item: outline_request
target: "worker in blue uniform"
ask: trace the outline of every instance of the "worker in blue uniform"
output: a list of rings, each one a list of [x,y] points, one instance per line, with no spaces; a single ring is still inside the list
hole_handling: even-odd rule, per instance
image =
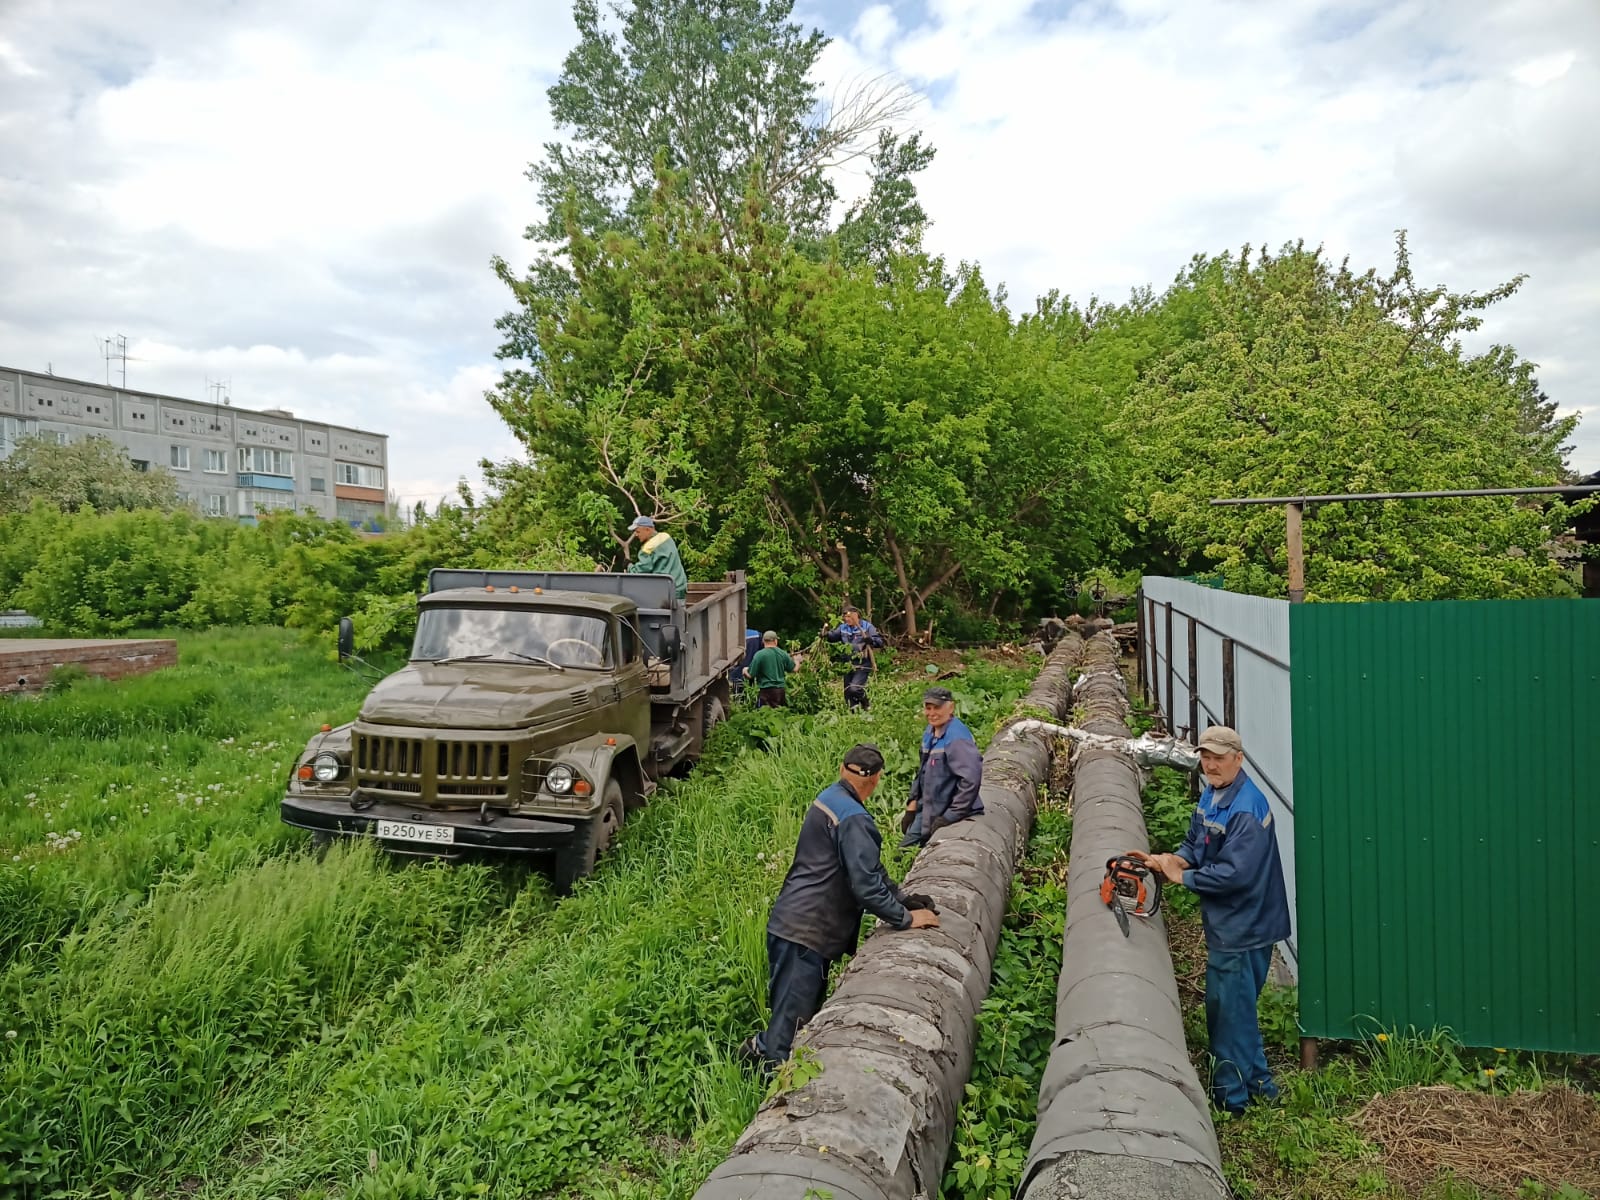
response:
[[[1241,737],[1228,726],[1212,726],[1203,732],[1197,743],[1205,782],[1186,837],[1176,854],[1136,855],[1166,879],[1197,893],[1207,946],[1205,1005],[1212,1061],[1211,1097],[1217,1108],[1239,1115],[1251,1100],[1273,1101],[1279,1093],[1265,1056],[1256,1007],[1269,970],[1274,945],[1290,936],[1290,914],[1271,808],[1264,794],[1246,771]]]
[[[884,760],[877,746],[866,742],[852,747],[843,757],[838,779],[816,796],[803,820],[793,861],[768,918],[767,933],[770,1019],[765,1029],[739,1046],[740,1058],[770,1068],[788,1059],[796,1032],[821,1009],[831,967],[838,958],[855,950],[864,911],[896,930],[935,928],[939,923],[932,900],[928,896],[903,893],[890,878],[881,861],[882,840],[873,817],[864,806],[880,782]]]

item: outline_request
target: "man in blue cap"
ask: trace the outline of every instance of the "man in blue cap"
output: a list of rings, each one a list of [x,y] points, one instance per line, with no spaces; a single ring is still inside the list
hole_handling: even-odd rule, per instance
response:
[[[950,688],[935,685],[924,692],[923,705],[927,723],[921,742],[919,767],[914,780],[902,825],[905,835],[901,846],[924,845],[939,828],[985,812],[981,799],[982,761],[970,729],[955,714],[955,698]]]
[[[687,593],[688,579],[677,547],[669,534],[657,531],[654,517],[647,515],[638,515],[628,527],[641,543],[638,558],[626,569],[628,573],[664,574],[673,578],[678,599],[684,599]]]

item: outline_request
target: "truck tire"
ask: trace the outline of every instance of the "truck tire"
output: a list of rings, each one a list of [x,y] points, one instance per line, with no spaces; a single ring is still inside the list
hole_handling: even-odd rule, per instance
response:
[[[561,895],[569,894],[576,882],[592,873],[598,860],[611,846],[624,821],[625,809],[622,790],[619,781],[612,779],[606,783],[603,803],[597,815],[576,833],[572,843],[556,855],[553,870],[554,889]]]
[[[701,744],[701,752],[703,752],[713,730],[726,719],[726,710],[721,699],[715,695],[707,698],[704,708]]]

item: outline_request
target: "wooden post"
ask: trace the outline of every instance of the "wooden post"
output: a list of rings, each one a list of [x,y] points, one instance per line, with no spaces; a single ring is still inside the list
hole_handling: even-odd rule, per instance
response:
[[[1305,582],[1302,531],[1303,502],[1291,502],[1286,505],[1287,550],[1288,556],[1288,598],[1291,603],[1302,603],[1305,598]]]
[[[1309,1072],[1318,1070],[1318,1040],[1314,1037],[1301,1036],[1300,1040],[1301,1064],[1302,1070]]]

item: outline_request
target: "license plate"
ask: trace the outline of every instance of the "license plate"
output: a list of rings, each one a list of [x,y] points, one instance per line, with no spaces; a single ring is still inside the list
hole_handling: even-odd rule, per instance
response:
[[[440,844],[453,844],[455,839],[455,831],[453,827],[384,820],[379,820],[377,824],[377,835],[379,839],[400,840]]]

